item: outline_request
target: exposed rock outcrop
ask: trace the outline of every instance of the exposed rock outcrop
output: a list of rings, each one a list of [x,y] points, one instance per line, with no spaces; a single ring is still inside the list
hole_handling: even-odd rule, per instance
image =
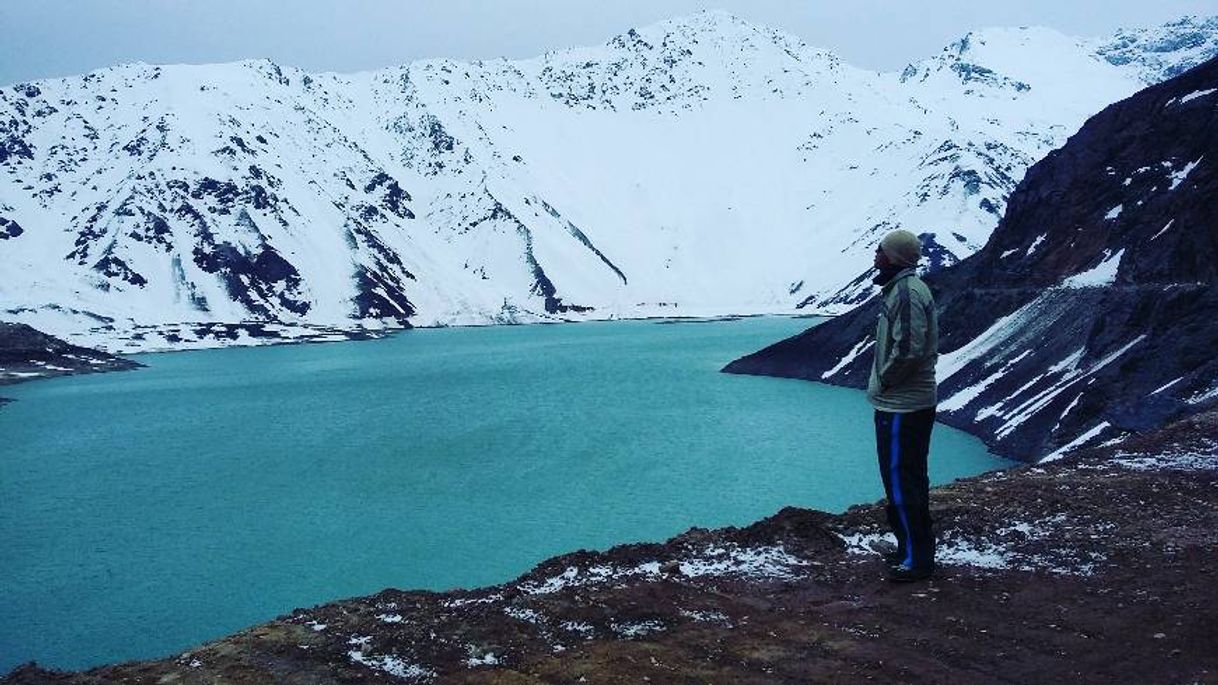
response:
[[[1063,147],[1032,167],[1011,197],[1007,213],[984,249],[959,265],[927,276],[940,308],[942,358],[939,366],[941,418],[947,423],[977,432],[1000,454],[1029,460],[1062,448],[1146,430],[1218,404],[1218,319],[1218,207],[1212,200],[1218,196],[1218,61],[1212,60],[1172,80],[1147,89],[1091,118]],[[725,371],[801,378],[857,387],[865,384],[871,361],[868,343],[879,304],[874,300],[837,319],[730,364]]]
[[[134,369],[143,366],[135,362],[92,349],[76,346],[41,332],[27,325],[0,322],[0,386],[34,379],[86,373]],[[8,401],[0,397],[0,403]]]

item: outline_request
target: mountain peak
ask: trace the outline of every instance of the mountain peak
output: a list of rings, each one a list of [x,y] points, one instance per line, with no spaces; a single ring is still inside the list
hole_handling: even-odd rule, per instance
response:
[[[1110,37],[1090,40],[1089,44],[1098,57],[1113,65],[1123,67],[1135,73],[1141,81],[1147,84],[1156,83],[1179,75],[1218,54],[1218,16],[1205,16],[1187,15],[1156,27],[1119,30]]]
[[[691,14],[667,19],[627,31],[611,40],[609,45],[619,48],[644,42],[651,45],[668,44],[683,40],[688,44],[700,45],[709,38],[720,49],[739,50],[746,54],[757,52],[769,46],[796,59],[811,57],[827,58],[840,63],[839,58],[829,51],[808,46],[799,38],[783,30],[766,25],[754,23],[722,9],[704,9]]]
[[[657,32],[671,32],[683,28],[702,30],[744,29],[749,30],[755,28],[752,24],[736,15],[721,9],[703,9],[690,14],[673,17],[640,27],[639,31],[650,33]]]
[[[1045,94],[1055,101],[1070,102],[1069,93],[1044,94],[1047,84],[1056,83],[1069,89],[1074,87],[1062,74],[1069,74],[1104,92],[1130,93],[1140,85],[1126,75],[1098,62],[1088,51],[1081,40],[1047,27],[1026,26],[1014,28],[993,27],[972,31],[942,49],[937,56],[909,65],[901,75],[901,82],[926,85],[933,93],[962,93],[968,97],[1026,98],[1030,90],[1033,100]]]

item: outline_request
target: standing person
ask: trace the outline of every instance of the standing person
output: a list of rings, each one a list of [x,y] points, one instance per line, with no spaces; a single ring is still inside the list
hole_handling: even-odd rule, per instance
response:
[[[934,568],[934,538],[929,510],[928,451],[937,405],[935,369],[938,346],[937,314],[931,292],[915,271],[922,252],[919,238],[908,231],[898,230],[885,235],[877,249],[874,264],[880,273],[873,281],[882,287],[883,308],[877,322],[874,360],[868,387],[868,399],[876,409],[874,417],[879,465],[887,499],[886,518],[897,539],[897,551],[886,556],[892,581],[914,581],[929,578]]]

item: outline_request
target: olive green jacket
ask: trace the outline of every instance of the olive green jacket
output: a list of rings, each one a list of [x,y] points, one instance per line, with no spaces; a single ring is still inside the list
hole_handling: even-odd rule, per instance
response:
[[[938,355],[938,334],[937,315],[933,298],[928,287],[916,274],[916,268],[909,268],[899,272],[882,290],[883,307],[878,319],[875,340],[875,354],[867,392],[869,401],[880,411],[906,413],[934,407],[937,403],[935,368]]]

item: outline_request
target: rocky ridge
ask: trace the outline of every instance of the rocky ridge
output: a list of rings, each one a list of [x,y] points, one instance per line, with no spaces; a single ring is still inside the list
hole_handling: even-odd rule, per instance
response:
[[[138,363],[95,350],[72,345],[54,337],[40,332],[26,325],[0,322],[0,386],[40,378],[131,369],[141,367]],[[0,397],[0,404],[9,401]]]

